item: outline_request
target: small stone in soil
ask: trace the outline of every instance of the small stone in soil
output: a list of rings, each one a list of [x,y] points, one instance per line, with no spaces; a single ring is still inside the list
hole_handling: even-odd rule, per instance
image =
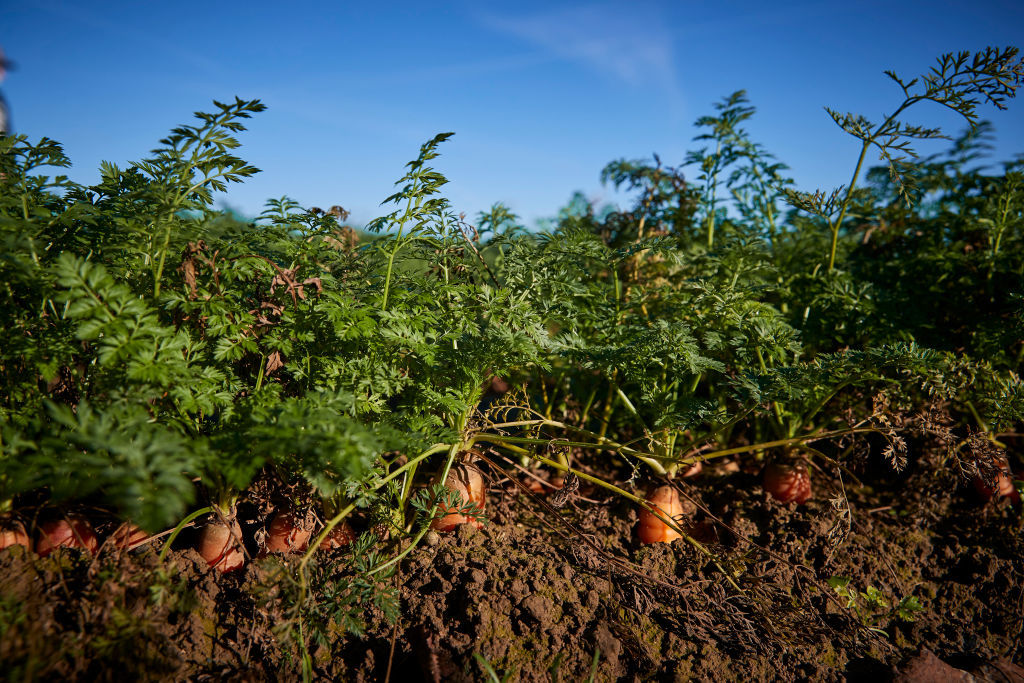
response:
[[[535,620],[543,625],[547,623],[550,619],[552,609],[552,605],[550,599],[539,595],[534,594],[525,598],[521,604],[522,609]]]

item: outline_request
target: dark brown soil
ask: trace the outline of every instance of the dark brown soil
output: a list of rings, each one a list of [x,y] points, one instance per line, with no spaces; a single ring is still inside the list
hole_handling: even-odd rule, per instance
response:
[[[466,524],[448,536],[429,534],[390,581],[400,591],[401,615],[395,627],[375,607],[365,610],[366,631],[362,638],[331,629],[322,644],[310,643],[313,676],[337,680],[382,681],[390,670],[391,681],[485,681],[485,661],[498,675],[524,681],[628,680],[938,680],[971,674],[979,680],[1023,680],[1024,542],[1021,511],[1002,501],[983,504],[951,474],[937,474],[935,464],[922,459],[900,478],[893,475],[857,487],[816,471],[814,499],[804,506],[777,504],[762,491],[755,474],[712,470],[681,487],[699,505],[692,534],[707,541],[711,557],[683,541],[642,547],[635,541],[636,510],[620,499],[589,491],[592,502],[575,498],[557,514],[495,484],[489,499],[491,522],[479,532]],[[251,561],[243,572],[214,576],[193,550],[175,550],[162,567],[154,551],[104,553],[94,560],[64,549],[43,560],[18,548],[0,551],[0,669],[9,680],[64,679],[72,680],[301,679],[299,652],[283,631],[271,592],[279,562]],[[851,589],[866,592],[871,586],[886,605],[850,607],[825,580],[848,576]],[[903,598],[916,597],[923,608],[906,622],[891,609]]]

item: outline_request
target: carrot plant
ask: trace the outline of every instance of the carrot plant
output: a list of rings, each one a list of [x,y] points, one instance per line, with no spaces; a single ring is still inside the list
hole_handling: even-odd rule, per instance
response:
[[[905,80],[891,71],[884,72],[902,90],[903,100],[877,125],[861,115],[825,108],[829,115],[844,132],[860,140],[861,149],[849,184],[827,193],[820,190],[810,193],[790,190],[786,192],[787,199],[796,207],[820,218],[827,226],[831,239],[827,261],[827,271],[832,271],[836,265],[839,235],[852,201],[868,150],[874,147],[886,165],[899,197],[909,202],[913,176],[907,173],[909,160],[918,158],[912,146],[912,140],[946,138],[941,130],[907,123],[900,118],[907,109],[922,102],[932,102],[956,112],[974,129],[979,123],[977,107],[984,102],[1004,110],[1006,100],[1014,97],[1024,75],[1024,58],[1019,57],[1019,48],[990,48],[980,52],[947,53],[941,56],[929,72],[917,78]]]
[[[344,208],[304,208],[286,196],[270,200],[257,220],[244,221],[213,208],[213,194],[258,172],[237,154],[244,121],[264,108],[258,100],[222,103],[171,133],[149,157],[121,168],[104,162],[99,183],[85,187],[43,171],[71,164],[55,141],[0,136],[0,320],[8,334],[0,353],[0,524],[19,544],[36,531],[31,520],[81,519],[93,509],[162,536],[164,559],[185,527],[198,522],[219,533],[209,563],[234,567],[249,544],[233,516],[242,502],[258,510],[258,526],[277,534],[274,579],[286,587],[264,597],[308,678],[316,666],[311,654],[334,630],[360,631],[360,606],[370,601],[392,619],[398,611],[389,580],[434,527],[487,523],[487,474],[505,477],[504,462],[571,473],[546,511],[556,516],[584,482],[641,506],[646,537],[667,542],[678,537],[715,559],[681,524],[684,502],[664,481],[717,458],[810,460],[823,471],[846,471],[854,449],[849,439],[870,433],[897,469],[912,457],[900,429],[922,405],[943,411],[962,426],[945,430],[954,463],[970,450],[1019,472],[999,437],[1023,422],[1024,184],[1017,161],[996,171],[976,165],[987,130],[975,111],[983,101],[1004,107],[1023,75],[1016,48],[943,56],[931,73],[907,83],[890,72],[905,98],[881,124],[829,111],[836,123],[863,143],[851,184],[830,193],[795,193],[782,165],[741,128],[755,112],[743,91],[734,92],[698,121],[706,145],[673,167],[661,159],[612,161],[601,178],[636,195],[628,208],[600,207],[577,195],[542,231],[526,231],[506,206],[497,203],[471,226],[445,197],[439,155],[450,132],[428,139],[385,200],[386,213],[361,231],[349,226]],[[925,100],[956,110],[972,128],[946,153],[918,160],[908,142],[941,133],[901,122],[905,110]],[[797,486],[769,469],[783,500],[807,501],[807,472],[799,468]],[[635,493],[635,480],[647,476],[662,493],[651,503]],[[874,146],[884,161],[859,185],[867,151]],[[722,569],[737,588],[743,577]]]
[[[737,179],[738,175],[723,178],[725,171],[739,161],[750,147],[746,132],[738,126],[755,113],[755,108],[749,105],[745,91],[739,90],[712,106],[720,113],[716,116],[703,116],[697,119],[696,126],[711,129],[697,136],[694,140],[707,140],[714,143],[714,149],[707,147],[688,153],[686,165],[695,165],[699,168],[698,179],[701,183],[702,222],[706,236],[706,245],[709,250],[713,248],[719,204],[719,189],[721,185],[731,186]]]

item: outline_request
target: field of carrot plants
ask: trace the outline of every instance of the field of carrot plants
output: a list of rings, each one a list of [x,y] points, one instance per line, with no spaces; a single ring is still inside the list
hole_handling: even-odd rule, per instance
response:
[[[796,189],[781,163],[743,128],[756,111],[743,90],[724,97],[698,122],[697,148],[674,166],[659,158],[611,161],[601,179],[636,198],[629,208],[600,206],[576,195],[543,232],[527,230],[504,204],[471,218],[445,200],[444,133],[424,143],[382,204],[385,215],[355,230],[342,206],[304,208],[282,196],[251,222],[214,207],[215,194],[259,172],[241,157],[239,137],[265,107],[257,100],[219,103],[169,134],[149,156],[124,168],[104,162],[99,184],[84,187],[54,173],[71,163],[56,140],[0,135],[0,388],[0,670],[9,680],[657,680],[934,680],[966,670],[982,680],[1024,680],[1024,383],[1024,158],[986,167],[987,109],[1012,107],[1024,70],[1016,47],[944,55],[915,79],[888,73],[878,83],[894,95],[886,119],[827,110],[842,135],[859,141],[847,187]],[[958,113],[967,128],[958,136],[916,124],[918,114],[938,105]],[[944,153],[916,155],[916,140],[947,138]]]

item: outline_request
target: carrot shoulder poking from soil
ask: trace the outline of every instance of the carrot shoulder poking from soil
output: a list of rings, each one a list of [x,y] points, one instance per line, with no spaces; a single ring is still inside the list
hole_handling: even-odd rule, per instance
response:
[[[356,540],[357,536],[355,532],[347,521],[343,521],[328,533],[328,534],[319,548],[327,550],[335,549],[347,546]]]
[[[1014,504],[1019,504],[1021,500],[1020,495],[1013,483],[1014,477],[1007,461],[1003,460],[998,463],[998,469],[994,481],[994,486],[990,485],[982,476],[976,475],[973,480],[974,488],[983,501],[988,501],[994,498],[1005,498]]]
[[[799,504],[803,504],[812,497],[812,489],[810,477],[805,464],[792,464],[770,463],[764,467],[763,476],[763,487],[773,498],[782,503],[795,502]]]
[[[39,527],[40,536],[36,544],[35,550],[38,555],[45,557],[59,547],[64,547],[84,550],[90,554],[94,554],[99,545],[98,538],[91,525],[85,518],[75,515],[66,516],[68,517],[42,523]]]
[[[241,537],[241,530],[237,521],[233,520],[227,521],[215,520],[206,524],[201,531],[198,548],[199,553],[209,565],[223,573],[230,572],[239,569],[244,565],[245,559],[239,544]]]
[[[311,535],[311,529],[303,527],[302,520],[297,518],[294,513],[285,511],[275,513],[267,527],[267,534],[265,544],[265,550],[269,553],[287,553],[298,552],[306,549]]]
[[[662,512],[667,517],[673,520],[678,526],[682,526],[682,520],[689,511],[674,487],[670,485],[662,485],[652,489],[646,499],[648,503]],[[645,544],[664,542],[669,543],[681,537],[680,533],[673,529],[654,513],[646,509],[641,509],[637,533],[641,542]]]
[[[484,477],[480,470],[475,466],[464,464],[459,464],[451,469],[445,481],[445,487],[458,493],[461,508],[473,504],[481,513],[485,510],[486,491]],[[479,529],[484,525],[476,517],[461,514],[456,510],[451,512],[442,502],[439,506],[439,513],[445,513],[434,519],[430,527],[436,531],[445,532],[453,530],[458,525],[467,523]]]
[[[32,542],[23,524],[16,519],[0,516],[0,549],[6,548],[16,545],[21,545],[31,549]]]
[[[120,550],[127,550],[149,538],[150,534],[131,522],[125,522],[114,531],[109,540],[109,543]]]

